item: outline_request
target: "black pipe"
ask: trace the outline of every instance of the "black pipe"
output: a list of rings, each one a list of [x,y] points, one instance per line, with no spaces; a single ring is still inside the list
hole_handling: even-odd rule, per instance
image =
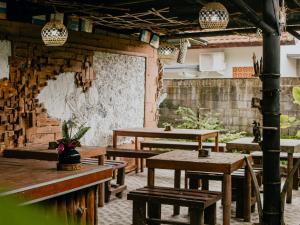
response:
[[[263,173],[264,195],[263,220],[265,225],[281,225],[281,213],[280,190],[281,186],[280,169],[280,92],[278,91],[280,88],[280,37],[278,33],[273,33],[263,32],[263,75],[261,76],[263,91],[262,107],[263,119],[263,127],[277,127],[277,130],[263,130],[263,140],[262,144],[263,156]],[[279,0],[264,0],[263,5],[263,18],[266,23],[272,27],[276,27],[279,21],[275,9],[279,7]]]
[[[273,33],[278,32],[276,27],[276,29],[275,29],[271,26],[268,24],[257,15],[255,11],[242,0],[232,0],[233,3],[235,3],[235,5],[239,7],[241,11],[245,13],[253,23],[264,31],[268,33]]]

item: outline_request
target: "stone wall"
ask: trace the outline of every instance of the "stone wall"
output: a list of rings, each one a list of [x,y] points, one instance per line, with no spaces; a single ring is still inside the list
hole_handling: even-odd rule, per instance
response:
[[[252,97],[261,98],[261,81],[257,78],[253,78],[243,79],[205,79],[183,80],[164,80],[164,92],[166,97],[160,106],[160,115],[159,124],[168,121],[175,123],[179,121],[179,119],[175,112],[178,107],[181,106],[189,107],[195,110],[195,112],[199,106],[201,115],[209,113],[216,114],[228,129],[251,132],[252,128],[251,125],[254,120],[261,120],[261,115],[257,109],[251,109],[251,101]],[[292,95],[292,86],[300,86],[300,78],[281,78],[281,113],[300,117],[300,106],[293,104]],[[291,128],[286,130],[282,130],[283,133],[291,135],[295,134],[296,128]]]
[[[88,91],[83,93],[74,83],[74,74],[60,74],[55,81],[49,81],[47,86],[43,89],[38,97],[39,101],[44,104],[49,116],[63,120],[68,120],[73,114],[91,128],[81,142],[84,144],[93,146],[102,145],[104,146],[112,143],[111,137],[113,129],[128,127],[143,127],[144,121],[145,67],[145,57],[123,55],[103,52],[95,52],[93,63],[96,74],[96,77]]]

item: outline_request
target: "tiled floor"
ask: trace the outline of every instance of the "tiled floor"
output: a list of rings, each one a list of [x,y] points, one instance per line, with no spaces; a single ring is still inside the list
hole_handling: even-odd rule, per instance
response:
[[[131,225],[132,217],[132,202],[127,200],[125,194],[122,199],[118,199],[113,196],[111,202],[103,207],[104,208],[99,208],[99,225]],[[300,191],[293,191],[293,203],[286,205],[285,215],[285,219],[286,225],[300,225]],[[130,174],[126,176],[127,191],[133,190],[146,185],[146,180],[147,170],[143,173],[135,174]],[[173,186],[173,175],[172,171],[164,170],[156,170],[156,185],[163,186]],[[234,216],[235,204],[232,204],[232,214],[231,225],[249,225],[255,222],[258,222],[258,216],[257,211],[251,214],[252,218],[251,223],[247,223],[240,219],[236,219]],[[172,214],[172,207],[163,206],[163,217],[170,217]],[[217,209],[218,224],[222,224],[222,209],[219,201]],[[187,220],[187,210],[183,208],[181,211],[182,212],[178,219],[181,220]],[[212,186],[212,190],[220,190],[220,182],[213,182],[211,186]]]

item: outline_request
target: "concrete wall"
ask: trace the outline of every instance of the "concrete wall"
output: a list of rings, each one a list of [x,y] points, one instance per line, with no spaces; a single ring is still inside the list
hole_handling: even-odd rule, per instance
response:
[[[68,120],[73,114],[91,128],[87,135],[82,139],[82,143],[88,145],[104,145],[112,144],[111,139],[112,129],[128,127],[143,127],[144,121],[145,71],[145,58],[141,57],[101,52],[95,52],[93,65],[96,73],[96,80],[92,82],[92,86],[87,92],[83,93],[81,89],[76,87],[74,81],[74,74],[71,73],[58,75],[57,80],[49,81],[48,86],[44,88],[38,97],[39,101],[44,104],[49,116],[63,120]]]
[[[253,66],[252,57],[254,52],[259,60],[262,55],[262,46],[254,46],[250,47],[240,47],[222,48],[200,49],[189,49],[187,53],[185,64],[199,64],[199,53],[218,52],[224,52],[225,56],[225,60],[226,66],[225,70],[214,72],[209,72],[189,71],[183,76],[183,72],[173,73],[165,73],[165,78],[179,78],[192,77],[191,74],[195,77],[204,78],[232,78],[232,67],[244,67]],[[295,45],[281,45],[281,75],[284,77],[295,77],[300,75],[297,69],[297,59],[292,59],[286,56],[289,54],[300,54],[300,43],[298,40]],[[170,65],[175,64],[174,60],[173,62],[166,62]]]
[[[226,128],[234,130],[246,131],[251,132],[252,128],[251,125],[254,120],[261,120],[262,117],[257,109],[251,109],[251,101],[252,97],[256,97],[261,98],[261,80],[254,78],[248,79],[201,79],[179,80],[164,80],[164,91],[167,97],[160,106],[160,118],[159,123],[161,124],[166,121],[175,123],[179,119],[175,112],[178,107],[181,106],[189,107],[196,110],[199,106],[201,114],[213,113],[213,114],[217,113],[219,118],[224,124]],[[294,104],[292,98],[292,86],[300,86],[300,78],[281,78],[281,113],[300,117],[300,107]],[[283,132],[293,135],[296,129],[283,130]]]

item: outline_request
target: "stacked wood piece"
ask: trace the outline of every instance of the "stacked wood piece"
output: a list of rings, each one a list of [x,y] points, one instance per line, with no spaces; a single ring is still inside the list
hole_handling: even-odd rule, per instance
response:
[[[50,141],[54,141],[61,138],[60,120],[48,117],[45,107],[38,101],[37,96],[46,85],[48,80],[55,80],[57,75],[66,72],[73,72],[78,74],[82,74],[80,80],[84,92],[90,85],[90,83],[95,77],[92,67],[92,63],[93,51],[75,48],[57,47],[48,47],[38,44],[34,44],[18,41],[12,42],[12,55],[9,60],[10,68],[10,73],[9,80],[5,80],[0,81],[0,151],[7,147],[23,146],[26,142],[35,143],[46,143]]]

